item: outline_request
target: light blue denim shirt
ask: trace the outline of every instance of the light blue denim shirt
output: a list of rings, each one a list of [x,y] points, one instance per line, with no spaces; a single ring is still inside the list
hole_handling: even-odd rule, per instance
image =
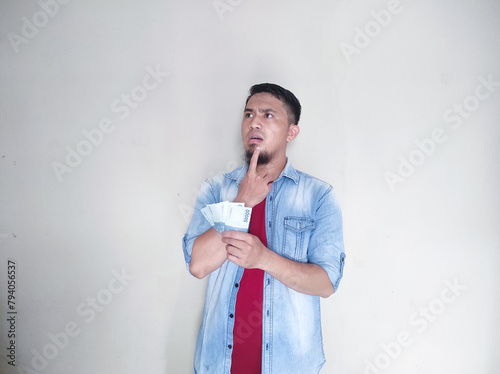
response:
[[[325,269],[336,291],[342,276],[345,256],[343,242],[342,221],[340,208],[330,185],[295,169],[287,159],[287,164],[278,178],[273,182],[271,190],[266,198],[265,213],[268,247],[277,253],[292,260],[317,264]],[[262,328],[263,332],[262,347],[262,373],[284,374],[293,373],[307,374],[318,373],[325,361],[322,341],[320,307],[320,298],[296,292],[265,272],[264,278]],[[196,344],[194,362],[194,373],[199,374],[212,373],[219,374],[230,374],[235,305],[238,288],[244,269],[226,260],[221,266],[210,274],[208,284],[202,322]],[[183,240],[183,250],[188,270],[194,240],[211,227],[199,210],[208,204],[235,200],[240,182],[247,172],[248,165],[205,182],[198,195],[191,223]],[[246,327],[253,328],[251,319]]]

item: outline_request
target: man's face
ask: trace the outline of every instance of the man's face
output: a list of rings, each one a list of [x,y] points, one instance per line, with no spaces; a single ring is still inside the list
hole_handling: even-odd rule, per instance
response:
[[[259,146],[261,150],[258,163],[263,164],[267,163],[275,157],[280,155],[285,156],[287,143],[295,137],[291,135],[290,131],[291,127],[297,125],[289,125],[286,111],[282,102],[269,93],[259,93],[252,96],[245,107],[243,120],[241,126],[242,140],[246,153],[248,163],[256,147]]]

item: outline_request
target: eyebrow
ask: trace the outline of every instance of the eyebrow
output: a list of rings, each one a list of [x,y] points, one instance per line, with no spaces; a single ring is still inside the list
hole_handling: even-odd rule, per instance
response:
[[[259,109],[259,112],[264,113],[272,112],[273,113],[277,113],[274,109],[268,108],[270,109]],[[244,112],[254,112],[254,110],[250,108],[245,108]]]

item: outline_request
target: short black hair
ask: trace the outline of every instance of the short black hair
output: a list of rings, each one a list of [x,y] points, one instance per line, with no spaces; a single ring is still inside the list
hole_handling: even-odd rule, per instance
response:
[[[299,101],[293,93],[286,89],[278,85],[271,83],[260,83],[252,86],[249,91],[249,95],[246,100],[246,104],[253,95],[260,93],[268,93],[272,95],[276,98],[283,102],[285,109],[287,113],[289,124],[293,124],[298,125],[301,113],[301,105]]]

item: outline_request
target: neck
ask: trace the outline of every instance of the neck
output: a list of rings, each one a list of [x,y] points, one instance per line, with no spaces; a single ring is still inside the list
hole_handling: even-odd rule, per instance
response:
[[[267,169],[268,175],[271,180],[276,180],[279,176],[283,170],[286,165],[286,155],[282,155],[284,156],[273,158],[266,164],[258,166],[261,167],[266,167]]]

